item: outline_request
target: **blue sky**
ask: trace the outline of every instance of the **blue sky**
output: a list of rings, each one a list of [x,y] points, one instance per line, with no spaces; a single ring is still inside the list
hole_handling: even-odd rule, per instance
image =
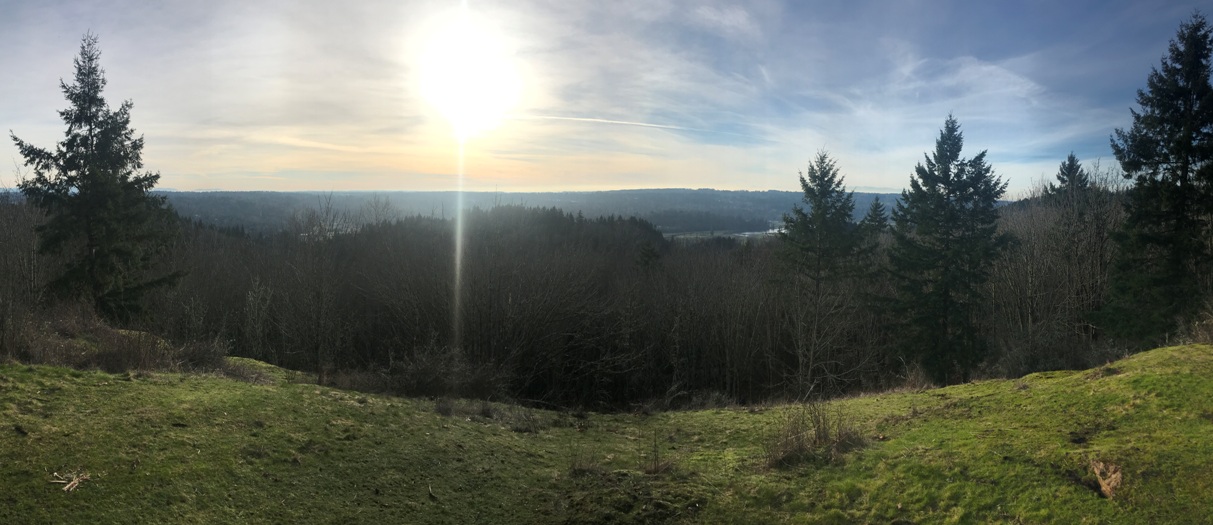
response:
[[[796,190],[798,173],[820,148],[836,157],[850,187],[862,191],[896,191],[903,188],[950,112],[958,118],[965,134],[967,157],[983,149],[1013,196],[1053,173],[1068,153],[1112,167],[1108,134],[1130,123],[1129,108],[1178,27],[1203,1],[846,1],[468,0],[468,8],[494,60],[508,61],[521,89],[494,129],[469,138],[465,146],[466,190],[549,191],[671,187]],[[57,80],[70,77],[81,35],[90,30],[99,35],[111,104],[134,100],[133,125],[146,136],[145,164],[162,175],[161,186],[180,189],[287,190],[443,190],[456,188],[458,146],[447,121],[419,91],[421,55],[459,5],[455,0],[329,2],[325,1],[0,1],[0,126],[35,144],[51,146],[64,131],[55,112],[65,106]],[[0,161],[20,161],[8,140],[0,142]],[[0,186],[11,186],[23,169],[5,166]],[[501,80],[473,75],[489,88]]]

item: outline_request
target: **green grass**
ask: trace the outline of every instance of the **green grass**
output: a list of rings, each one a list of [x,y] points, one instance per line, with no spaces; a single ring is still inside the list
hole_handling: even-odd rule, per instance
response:
[[[449,417],[437,414],[434,401],[359,394],[291,382],[292,374],[243,359],[242,381],[212,375],[110,374],[40,366],[0,365],[0,523],[551,523],[555,522],[832,523],[1188,523],[1213,515],[1213,346],[1155,349],[1092,371],[1039,373],[1019,380],[981,382],[934,390],[863,396],[836,402],[867,442],[836,457],[812,459],[786,467],[770,468],[763,451],[789,407],[759,407],[638,415],[572,415],[460,400]],[[1124,479],[1111,500],[1100,495],[1091,460],[1116,464]],[[73,492],[52,481],[76,473],[90,475]]]

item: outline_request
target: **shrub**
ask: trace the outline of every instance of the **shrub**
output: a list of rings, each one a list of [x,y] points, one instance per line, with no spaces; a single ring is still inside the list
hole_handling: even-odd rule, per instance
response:
[[[506,419],[509,427],[512,431],[520,433],[537,433],[542,430],[549,428],[552,422],[541,417],[539,413],[531,408],[515,405],[511,405],[510,409],[506,414]]]
[[[174,346],[158,336],[143,331],[116,329],[104,323],[89,306],[77,303],[60,303],[31,315],[18,327],[15,335],[17,352],[12,356],[23,362],[64,366],[80,369],[97,369],[112,373],[140,370],[150,371],[219,370],[228,351],[228,344],[220,339]]]
[[[1213,344],[1213,300],[1206,300],[1205,304],[1200,311],[1192,321],[1183,326],[1178,336],[1179,341],[1183,343],[1200,344]]]
[[[579,477],[601,473],[603,469],[601,464],[597,458],[601,455],[594,447],[588,447],[583,443],[580,442],[572,446],[570,453],[570,463],[568,471],[569,477]]]
[[[427,344],[414,348],[410,355],[395,362],[387,372],[390,389],[395,393],[407,396],[424,397],[449,396],[468,398],[491,399],[498,397],[507,390],[507,375],[488,364],[471,365],[458,348],[442,345],[431,339]]]
[[[644,459],[641,465],[641,470],[645,473],[651,475],[656,475],[666,473],[672,471],[675,465],[673,459],[667,455],[664,459],[661,454],[660,445],[657,431],[653,430],[652,446],[647,458]]]
[[[836,461],[845,453],[863,445],[864,439],[838,403],[831,405],[819,400],[813,400],[790,407],[784,411],[776,426],[764,442],[764,451],[767,465],[771,467],[786,467],[809,461]]]
[[[904,365],[904,374],[902,377],[902,382],[901,389],[916,392],[933,388],[937,386],[930,378],[922,366],[915,362],[912,362]]]
[[[220,338],[216,338],[208,342],[192,342],[184,344],[178,351],[178,358],[183,367],[190,370],[214,371],[222,369],[225,365],[225,358],[230,352],[230,343]]]
[[[440,415],[447,417],[454,415],[455,411],[455,403],[451,398],[445,397],[440,397],[435,400],[435,412]]]
[[[459,373],[463,363],[458,350],[442,346],[433,341],[427,344],[413,349],[412,354],[395,363],[389,371],[393,390],[406,396],[446,396],[454,393],[454,379]]]

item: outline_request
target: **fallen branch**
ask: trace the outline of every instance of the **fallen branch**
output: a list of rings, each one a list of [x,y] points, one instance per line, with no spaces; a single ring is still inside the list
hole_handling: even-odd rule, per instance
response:
[[[56,479],[49,481],[52,483],[64,484],[63,491],[68,492],[74,491],[82,482],[90,480],[90,476],[87,472],[81,473],[68,473],[66,477],[56,472],[52,474]]]

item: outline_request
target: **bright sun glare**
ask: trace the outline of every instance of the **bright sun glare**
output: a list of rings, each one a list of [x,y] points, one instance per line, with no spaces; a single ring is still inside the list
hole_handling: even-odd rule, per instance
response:
[[[463,140],[496,127],[504,116],[517,102],[521,89],[521,83],[517,65],[504,40],[487,24],[477,22],[465,5],[452,16],[445,17],[428,39],[420,63],[421,92],[425,99],[448,119],[457,138]]]

